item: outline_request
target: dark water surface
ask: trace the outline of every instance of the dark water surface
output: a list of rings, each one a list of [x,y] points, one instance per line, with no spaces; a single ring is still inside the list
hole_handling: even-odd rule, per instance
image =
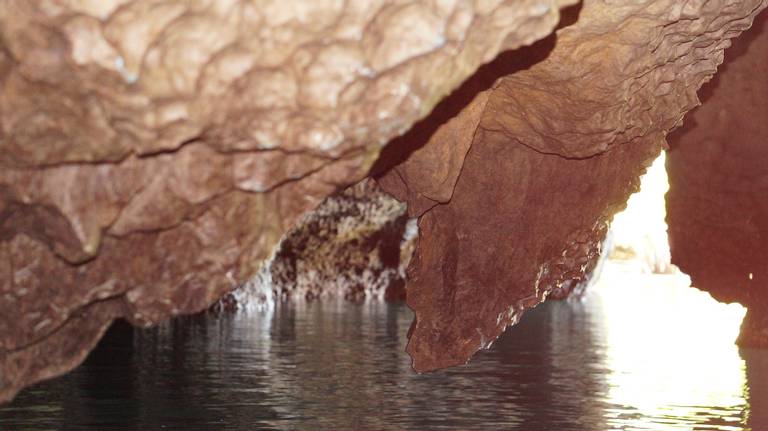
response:
[[[403,350],[412,315],[405,305],[374,303],[355,304],[334,302],[279,305],[271,310],[213,317],[185,317],[153,329],[137,330],[116,324],[84,364],[69,375],[24,390],[11,405],[0,408],[0,430],[49,429],[248,429],[291,429],[314,430],[357,429],[489,429],[557,430],[664,429],[768,430],[768,351],[740,351],[732,344],[741,314],[736,308],[715,303],[704,294],[689,288],[670,288],[670,280],[650,277],[631,283],[621,282],[621,274],[608,275],[607,286],[594,290],[581,302],[551,302],[537,307],[486,351],[479,353],[469,365],[425,375],[415,375]],[[681,304],[687,304],[689,312],[679,314]]]

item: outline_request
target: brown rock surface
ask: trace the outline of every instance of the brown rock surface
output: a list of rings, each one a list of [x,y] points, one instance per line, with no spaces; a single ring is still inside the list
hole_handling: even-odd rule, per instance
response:
[[[202,309],[256,273],[284,233],[323,198],[365,177],[384,145],[424,117],[447,94],[496,54],[546,37],[558,20],[558,9],[574,0],[383,1],[230,1],[66,0],[35,2],[12,0],[0,3],[0,401],[7,400],[23,386],[65,371],[78,363],[114,317],[122,316],[141,326]],[[665,136],[697,102],[696,89],[713,75],[731,38],[743,31],[768,0],[681,2],[673,0],[586,1],[575,23],[530,50],[507,54],[463,87],[470,97],[451,97],[403,137],[396,139],[374,171],[378,176],[413,149],[415,155],[382,178],[382,184],[409,202],[411,215],[420,215],[421,240],[410,271],[409,301],[417,316],[408,348],[419,371],[464,362],[555,287],[579,275],[596,256],[608,220],[635,188],[638,175],[664,144]]]
[[[731,38],[748,28],[757,12],[766,6],[766,1],[735,1],[687,2],[659,1],[608,3],[585,0],[576,23],[557,32],[556,41],[544,60],[497,81],[488,91],[481,93],[447,126],[452,132],[436,134],[410,158],[381,178],[383,186],[412,205],[411,215],[421,215],[419,247],[409,268],[408,301],[416,315],[408,348],[415,370],[425,371],[466,362],[474,352],[489,345],[510,324],[515,323],[523,311],[544,300],[552,289],[581,274],[597,255],[607,222],[636,188],[638,177],[665,144],[665,137],[698,102],[696,90],[713,75]],[[468,138],[472,140],[457,147],[467,154],[461,164],[453,153],[457,142]],[[437,159],[439,168],[425,169]],[[537,49],[549,49],[545,42]]]
[[[299,220],[296,225],[285,234],[272,257],[260,269],[257,275],[223,299],[214,309],[249,309],[270,306],[269,302],[296,299],[314,299],[338,297],[356,301],[367,299],[404,299],[405,270],[415,241],[415,223],[408,221],[405,205],[384,192],[373,179],[366,179],[343,191],[326,198],[319,206]]]
[[[559,8],[576,0],[475,1],[245,1],[66,0],[44,1],[11,0],[0,3],[0,401],[9,399],[20,387],[69,369],[79,361],[113,317],[120,315],[145,326],[173,315],[201,310],[252,275],[295,220],[329,194],[364,177],[382,145],[412,125],[476,69],[502,52],[547,36],[557,22]],[[81,313],[91,316],[85,324]]]
[[[688,117],[683,127],[670,136],[670,150],[667,160],[670,188],[667,198],[667,219],[673,263],[691,276],[693,285],[712,294],[716,299],[726,302],[738,302],[749,308],[739,339],[739,345],[768,347],[768,190],[768,75],[768,15],[764,13],[757,18],[754,27],[734,42],[734,46],[727,52],[724,70],[702,90],[705,103]]]

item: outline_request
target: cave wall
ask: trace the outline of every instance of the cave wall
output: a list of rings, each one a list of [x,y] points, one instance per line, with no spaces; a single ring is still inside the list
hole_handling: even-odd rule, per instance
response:
[[[670,186],[667,196],[667,221],[673,263],[690,276],[695,287],[709,292],[719,301],[740,303],[749,308],[737,343],[743,346],[768,347],[768,217],[768,14],[763,13],[756,19],[754,27],[735,41],[727,53],[724,68],[701,92],[704,104],[686,117],[684,126],[671,135],[667,164]]]
[[[695,91],[714,74],[731,39],[747,28],[767,0],[688,2],[661,0],[603,2],[590,0],[573,10],[557,34],[525,51],[511,51],[548,36],[558,22],[559,9],[576,1],[362,1],[158,2],[141,0],[32,2],[15,0],[0,3],[0,402],[8,399],[24,386],[66,371],[79,363],[113,319],[121,316],[138,325],[152,325],[170,316],[202,310],[256,273],[286,232],[324,198],[373,173],[387,190],[407,202],[409,214],[420,217],[420,243],[409,268],[408,302],[417,315],[408,348],[419,371],[462,363],[551,291],[581,275],[597,256],[606,224],[637,186],[637,178],[665,144],[664,137],[698,101]],[[480,70],[481,80],[466,79],[495,57],[499,60]]]
[[[558,20],[559,8],[576,0],[474,1],[451,2],[262,0],[257,2],[120,0],[36,2],[12,0],[0,4],[0,401],[9,399],[22,386],[67,371],[80,362],[115,316],[121,316],[138,325],[150,325],[174,315],[199,311],[254,275],[288,228],[325,197],[364,178],[382,146],[429,112],[438,100],[499,53],[549,35]]]
[[[371,178],[365,180],[327,198],[315,209],[300,219],[294,227],[285,234],[274,253],[251,279],[216,304],[214,310],[247,310],[268,307],[276,301],[307,300],[342,298],[353,301],[369,299],[401,300],[405,298],[405,269],[411,257],[416,235],[414,221],[407,217],[406,206],[386,193]]]
[[[731,39],[750,26],[755,14],[767,5],[764,1],[679,2],[675,1],[628,2],[620,8],[598,1],[584,1],[576,22],[557,31],[555,44],[541,44],[532,48],[548,50],[542,60],[497,80],[490,89],[477,93],[467,107],[380,181],[386,189],[407,202],[412,215],[419,217],[419,244],[408,270],[407,301],[416,314],[408,347],[415,370],[424,371],[465,363],[478,349],[485,348],[509,325],[517,322],[523,312],[544,300],[550,292],[582,274],[597,259],[608,222],[638,187],[638,177],[666,145],[666,134],[679,125],[684,114],[699,104],[696,91],[713,76]]]

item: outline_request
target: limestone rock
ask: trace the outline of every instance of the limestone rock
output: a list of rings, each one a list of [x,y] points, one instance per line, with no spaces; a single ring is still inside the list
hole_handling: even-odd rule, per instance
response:
[[[81,0],[41,1],[9,0],[0,4],[0,401],[9,399],[22,386],[64,371],[77,363],[112,318],[123,315],[135,324],[149,325],[174,315],[202,310],[255,273],[285,232],[325,197],[364,178],[383,144],[407,129],[480,66],[503,52],[549,35],[558,20],[559,8],[576,0],[518,0],[514,1],[288,0],[231,1]],[[87,311],[93,320],[86,323],[76,317]]]
[[[219,306],[225,308],[230,301],[235,308],[257,308],[266,302],[275,300],[314,299],[341,297],[351,300],[404,298],[405,268],[410,258],[411,243],[415,242],[415,233],[410,229],[405,206],[387,194],[372,180],[366,179],[342,192],[327,198],[315,209],[298,221],[296,226],[287,233],[278,246],[275,254],[266,262],[257,275],[235,291]]]
[[[712,294],[714,298],[726,302],[739,302],[748,308],[739,340],[740,345],[768,347],[768,183],[768,78],[768,16],[764,12],[757,19],[753,28],[734,42],[734,46],[727,52],[724,70],[702,90],[704,104],[687,117],[683,127],[671,135],[667,166],[671,190],[667,195],[667,219],[673,263],[691,276],[693,285]]]
[[[731,39],[750,26],[754,17],[768,2],[759,0],[694,2],[668,0],[612,2],[585,1],[575,23],[559,30],[553,43],[540,43],[533,47],[533,56],[544,59],[498,80],[489,89],[475,95],[468,107],[445,126],[451,130],[445,137],[438,129],[433,140],[381,178],[381,184],[415,208],[410,215],[420,215],[418,248],[409,268],[408,302],[416,314],[408,347],[415,370],[424,371],[464,363],[479,349],[487,347],[508,325],[516,323],[523,311],[544,300],[551,290],[580,275],[597,257],[607,223],[637,187],[638,177],[665,145],[666,134],[680,124],[683,114],[699,104],[696,92],[714,74]],[[452,157],[434,157],[452,152],[453,147],[466,156],[461,164]],[[433,163],[435,158],[442,168],[430,170],[418,168]],[[456,141],[471,139],[458,147]]]
[[[768,0],[650,0],[584,1],[582,9],[569,9],[568,19],[557,34],[524,51],[510,51],[548,36],[557,22],[560,8],[574,0],[339,1],[262,0],[252,1],[66,0],[37,2],[10,0],[0,4],[0,402],[24,386],[65,371],[78,363],[114,317],[125,317],[135,324],[150,325],[172,316],[202,310],[255,274],[286,232],[323,199],[373,173],[388,190],[409,203],[409,215],[420,216],[420,240],[409,271],[408,301],[417,315],[408,348],[419,371],[462,363],[532,306],[595,263],[606,224],[637,186],[637,177],[665,144],[665,137],[698,102],[695,91],[714,74],[731,39],[747,28]]]

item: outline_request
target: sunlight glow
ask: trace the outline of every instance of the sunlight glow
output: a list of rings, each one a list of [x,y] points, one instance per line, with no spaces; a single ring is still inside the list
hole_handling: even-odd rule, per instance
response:
[[[605,317],[607,354],[612,372],[608,377],[610,398],[614,403],[626,406],[630,410],[654,417],[670,416],[681,418],[699,416],[698,406],[722,406],[726,409],[741,409],[746,402],[743,388],[746,384],[745,365],[734,342],[746,310],[738,304],[720,304],[706,293],[689,287],[689,278],[681,273],[666,275],[639,274],[621,263],[608,261],[595,292],[599,296]],[[663,424],[655,423],[647,429],[666,429]]]
[[[626,210],[616,215],[611,224],[612,241],[614,248],[611,258],[627,259],[640,266],[643,271],[662,273],[673,271],[670,262],[670,253],[667,237],[667,228],[665,220],[665,206],[664,195],[669,190],[667,174],[665,168],[665,155],[663,151],[641,179],[641,190],[629,197]]]
[[[666,231],[664,194],[668,189],[663,152],[642,180],[641,191],[630,198],[626,212],[616,215],[611,227],[614,249],[591,293],[599,299],[604,316],[606,353],[611,364],[608,378],[609,398],[620,407],[606,410],[606,420],[621,418],[624,425],[633,415],[658,418],[651,423],[638,419],[635,429],[681,429],[664,423],[663,417],[694,418],[709,415],[715,429],[742,429],[738,424],[723,423],[722,416],[700,406],[722,406],[724,412],[742,409],[746,403],[744,390],[746,386],[745,365],[735,343],[746,309],[740,305],[719,303],[706,293],[690,287],[690,278],[671,265]]]

